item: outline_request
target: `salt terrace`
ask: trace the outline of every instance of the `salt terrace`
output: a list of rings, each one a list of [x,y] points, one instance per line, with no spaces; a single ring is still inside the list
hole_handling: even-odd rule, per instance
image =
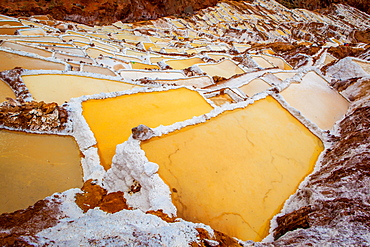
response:
[[[50,19],[46,16],[14,18],[0,15],[0,74],[1,128],[0,136],[1,196],[0,213],[8,213],[25,208],[54,193],[59,192],[67,216],[74,219],[76,224],[90,212],[104,211],[144,222],[157,214],[174,229],[188,227],[188,236],[178,235],[175,243],[200,243],[200,229],[212,235],[213,229],[241,241],[271,239],[276,216],[283,208],[285,202],[313,170],[327,144],[328,133],[335,131],[336,122],[342,119],[350,106],[349,100],[331,87],[330,81],[335,78],[342,59],[330,51],[351,42],[349,35],[355,28],[370,28],[370,18],[352,8],[351,17],[339,19],[333,15],[326,15],[299,9],[290,10],[274,1],[256,0],[252,3],[239,1],[223,1],[186,18],[168,17],[146,22],[128,23],[116,22],[109,26],[90,26]],[[38,234],[39,239],[66,241],[61,234],[86,244],[84,237],[76,237],[74,231],[55,233],[63,222]],[[365,57],[349,60],[358,74],[369,75],[369,63]],[[100,205],[95,192],[99,197],[112,195],[111,207]],[[335,5],[337,12],[347,11],[344,5]],[[362,43],[352,49],[363,49]]]

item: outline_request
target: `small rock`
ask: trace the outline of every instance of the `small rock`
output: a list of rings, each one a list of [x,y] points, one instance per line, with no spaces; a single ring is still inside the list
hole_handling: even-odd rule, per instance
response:
[[[132,129],[132,134],[134,139],[139,140],[146,140],[150,138],[154,135],[154,133],[152,129],[144,125],[140,125]]]

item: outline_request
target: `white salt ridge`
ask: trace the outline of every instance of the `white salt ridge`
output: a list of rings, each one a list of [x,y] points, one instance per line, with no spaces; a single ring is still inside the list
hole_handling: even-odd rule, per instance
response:
[[[91,209],[85,213],[74,203],[76,193],[81,193],[82,191],[78,189],[72,189],[61,193],[57,193],[58,199],[61,203],[59,207],[61,214],[59,221],[56,226],[45,229],[37,234],[37,245],[41,245],[48,244],[60,246],[90,246],[94,245],[103,246],[187,246],[192,242],[196,242],[198,233],[196,228],[203,228],[213,235],[213,230],[209,227],[203,224],[187,222],[180,219],[173,223],[168,223],[154,215],[146,214],[140,210],[124,210],[112,214],[104,212],[97,208]],[[32,239],[28,240],[32,243]]]

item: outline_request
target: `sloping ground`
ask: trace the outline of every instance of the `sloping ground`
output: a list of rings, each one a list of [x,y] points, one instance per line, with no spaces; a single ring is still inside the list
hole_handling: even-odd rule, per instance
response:
[[[358,39],[359,32],[365,33],[370,26],[370,16],[346,5],[333,5],[333,12],[323,14],[298,9],[290,10],[273,1],[225,1],[185,18],[169,17],[138,23],[115,22],[108,26],[90,26],[50,19],[46,16],[14,18],[0,15],[0,56],[2,60],[0,78],[4,91],[1,95],[0,128],[35,134],[72,136],[78,144],[83,174],[74,173],[84,186],[53,194],[38,202],[17,196],[17,185],[0,195],[1,200],[20,200],[31,207],[13,212],[4,211],[0,218],[0,244],[6,246],[23,245],[96,246],[274,246],[321,245],[370,246],[369,231],[369,97],[370,49],[365,37]],[[2,150],[10,158],[27,157],[25,153],[0,139]],[[66,166],[43,156],[44,148],[34,156],[51,167]],[[48,188],[50,180],[36,185]],[[24,176],[21,183],[32,185]],[[14,167],[7,166],[15,174]]]
[[[39,0],[15,0],[6,0],[0,2],[1,14],[13,16],[49,15],[57,20],[72,21],[92,25],[108,25],[114,22],[119,21],[128,22],[143,21],[160,18],[164,16],[192,14],[193,11],[215,5],[218,0],[207,0],[203,1],[187,0],[180,1],[174,0],[167,0],[163,1],[153,0],[105,0],[100,2],[84,0]]]

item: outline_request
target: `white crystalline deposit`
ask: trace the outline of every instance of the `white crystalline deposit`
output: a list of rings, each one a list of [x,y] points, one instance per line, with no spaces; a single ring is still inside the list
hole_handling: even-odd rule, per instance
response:
[[[367,76],[368,74],[364,71],[362,67],[353,61],[353,58],[349,57],[346,57],[338,62],[327,70],[327,75],[332,77],[336,79],[346,80],[347,79],[358,77]]]
[[[91,209],[85,213],[74,203],[75,194],[81,192],[79,189],[72,189],[58,195],[62,202],[59,208],[64,216],[56,226],[43,230],[37,234],[38,245],[67,246],[188,246],[190,242],[196,242],[198,233],[196,228],[204,228],[212,234],[213,232],[210,228],[202,224],[197,224],[180,220],[173,223],[168,223],[154,215],[146,214],[140,210],[124,210],[112,214],[103,212],[97,208]]]
[[[133,184],[136,180],[141,186],[140,191],[135,193],[125,193],[125,197],[129,206],[145,211],[162,209],[164,213],[171,215],[176,215],[176,209],[171,200],[169,188],[157,174],[158,165],[148,161],[143,150],[140,147],[140,141],[133,139],[132,136],[127,141],[122,144],[117,145],[115,156],[113,158],[112,166],[104,176],[103,185],[109,192],[120,191],[128,192]]]

